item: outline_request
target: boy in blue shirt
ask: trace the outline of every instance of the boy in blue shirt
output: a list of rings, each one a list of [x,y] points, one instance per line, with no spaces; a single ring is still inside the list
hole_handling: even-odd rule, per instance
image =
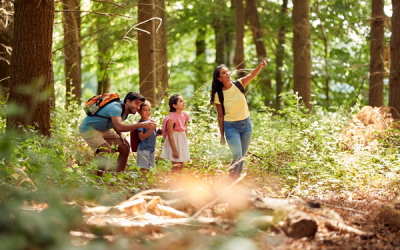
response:
[[[144,128],[142,127],[137,129],[139,141],[138,140],[137,159],[137,165],[141,167],[142,174],[150,168],[155,166],[155,157],[154,155],[156,143],[156,136],[158,135],[156,132],[156,126],[149,128]],[[151,105],[148,101],[144,101],[141,105],[139,113],[141,117],[139,124],[145,122],[153,122],[150,120],[151,112]]]

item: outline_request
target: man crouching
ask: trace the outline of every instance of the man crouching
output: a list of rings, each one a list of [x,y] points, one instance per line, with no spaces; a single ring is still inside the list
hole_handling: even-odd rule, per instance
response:
[[[145,122],[133,124],[123,124],[122,122],[131,114],[136,114],[141,105],[146,100],[143,96],[135,92],[129,92],[125,97],[123,102],[113,102],[108,104],[102,108],[94,115],[85,117],[80,125],[79,130],[80,133],[83,138],[91,148],[97,157],[98,167],[97,176],[102,177],[107,165],[108,159],[103,155],[112,152],[114,147],[119,153],[116,170],[118,172],[123,172],[126,167],[130,151],[130,147],[128,142],[121,133],[124,132],[128,132],[140,128],[150,129],[157,126],[154,122]],[[113,128],[115,132],[111,130]]]

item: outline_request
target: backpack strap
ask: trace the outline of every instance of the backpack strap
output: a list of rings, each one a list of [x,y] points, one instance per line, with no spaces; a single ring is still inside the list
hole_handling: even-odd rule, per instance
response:
[[[125,103],[121,102],[120,103],[120,104],[122,108],[121,118],[122,118],[125,112]]]
[[[244,94],[245,90],[243,86],[239,81],[236,81],[232,83]]]
[[[225,115],[224,100],[224,98],[222,88],[218,90],[217,91],[218,97],[222,107],[223,113],[223,115]],[[240,82],[241,81],[234,81],[236,82],[232,82],[244,95],[245,90],[243,86]]]

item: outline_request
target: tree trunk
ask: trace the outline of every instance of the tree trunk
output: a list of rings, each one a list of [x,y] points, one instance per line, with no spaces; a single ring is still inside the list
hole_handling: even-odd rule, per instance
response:
[[[260,20],[257,8],[257,5],[256,0],[246,0],[246,12],[247,20],[249,21],[255,46],[256,46],[256,51],[258,59],[260,60],[266,57],[268,55],[267,54],[264,41],[263,42],[264,36],[263,29],[262,29]]]
[[[244,48],[243,44],[244,32],[244,15],[243,0],[237,0],[235,1],[236,5],[236,37],[236,45],[235,56],[233,61],[235,68],[236,66],[237,73],[237,77],[240,78],[245,76],[246,72],[244,71],[245,67],[244,56]]]
[[[213,27],[215,32],[216,58],[216,62],[218,65],[227,63],[225,61],[225,37],[223,32],[220,31],[223,30],[223,24],[221,19],[216,19],[213,25]]]
[[[221,12],[214,21],[212,26],[215,32],[216,57],[216,65],[225,64],[229,68],[232,63],[232,54],[234,51],[232,50],[234,42],[234,25],[233,20],[235,20],[234,12],[235,8],[235,0],[230,0],[231,4],[229,11]],[[226,0],[217,0],[216,3],[221,6],[226,6]]]
[[[0,14],[0,95],[6,96],[9,91],[10,83],[10,74],[11,66],[10,68],[11,58],[11,52],[12,36],[13,28],[12,3],[7,1],[8,2],[2,1],[0,3],[0,7],[5,13]]]
[[[140,28],[151,33],[149,34],[142,31],[138,30],[138,38],[139,60],[139,64],[140,92],[148,101],[154,105],[156,101],[155,66],[154,43],[154,21],[149,21],[139,26]],[[145,21],[153,17],[154,0],[138,0],[138,23]]]
[[[11,41],[8,30],[3,26],[3,27],[0,27],[0,87],[1,85],[0,95],[7,93],[9,88],[10,75],[11,47]],[[2,25],[1,22],[0,25]]]
[[[7,117],[7,130],[19,129],[19,126],[31,125],[35,127],[42,135],[51,136],[50,127],[51,129],[50,119],[52,87],[53,86],[52,57],[52,39],[54,16],[54,0],[32,0],[28,1],[24,0],[16,0],[14,6],[15,11],[14,16],[14,21],[13,51],[11,59],[11,86],[9,100],[10,105],[16,105],[20,111],[18,114],[9,113]]]
[[[96,25],[99,30],[103,29],[102,31],[97,34],[98,58],[98,68],[97,73],[98,83],[97,94],[107,93],[110,92],[111,81],[106,67],[109,60],[110,60],[113,43],[109,30],[104,28],[108,26],[110,21],[110,17],[101,15],[97,15],[96,18]],[[101,8],[105,12],[109,12],[107,3]]]
[[[392,114],[395,119],[400,119],[400,114],[399,116],[400,108],[400,60],[398,60],[400,57],[400,0],[392,0],[392,8],[393,12],[391,20],[392,24],[392,32],[390,44],[390,53],[392,59],[390,61],[390,68],[389,91],[389,106],[395,108],[392,110]]]
[[[288,0],[284,0],[282,4],[281,11],[281,17],[280,15],[281,22],[281,26],[279,30],[278,37],[278,43],[276,49],[276,69],[275,73],[276,83],[276,95],[275,106],[276,110],[280,110],[280,96],[278,96],[282,93],[283,87],[282,70],[281,70],[283,66],[284,52],[285,36],[286,28],[287,8]]]
[[[256,47],[256,51],[257,55],[259,61],[266,57],[267,55],[265,44],[263,40],[264,39],[264,35],[259,16],[257,6],[256,0],[246,0],[246,12],[247,20],[249,21],[254,43]],[[264,103],[266,106],[270,106],[270,95],[272,91],[271,81],[267,78],[268,74],[268,70],[263,70],[260,74],[260,78],[262,82],[262,90],[264,98]]]
[[[234,48],[236,48],[236,40],[232,38],[236,37],[236,33],[235,35],[236,29],[236,0],[230,0],[231,6],[229,10],[228,15],[224,20],[225,22],[224,26],[225,25],[223,29],[225,33],[225,63],[228,68],[232,67],[233,61],[234,55],[235,57],[235,52]],[[244,26],[244,21],[243,24]]]
[[[320,12],[319,9],[319,3],[317,0],[314,5],[316,6],[316,13],[320,22],[320,29],[324,46],[324,61],[325,67],[324,65],[325,70],[324,74],[325,82],[325,90],[326,102],[326,106],[329,107],[329,84],[330,78],[329,74],[328,55],[328,40],[325,31],[325,25],[324,27],[325,18],[322,17]]]
[[[156,49],[156,55],[155,53],[156,58],[155,62],[156,70],[157,96],[157,100],[160,102],[166,97],[168,97],[168,93],[166,92],[168,88],[168,81],[169,77],[168,70],[168,64],[167,41],[167,24],[165,4],[165,0],[155,0],[155,6],[156,4],[155,13],[156,16],[162,19],[162,24],[157,33],[156,34],[156,39],[155,43]],[[155,21],[156,27],[158,27],[158,23]]]
[[[307,108],[311,110],[312,106],[310,102],[311,102],[311,68],[310,45],[310,34],[309,11],[309,0],[297,0],[293,2],[293,13],[292,17],[293,33],[293,42],[294,64],[294,93],[298,92],[299,97],[301,97]]]
[[[80,0],[62,0],[63,8],[64,12],[63,13],[64,41],[65,70],[66,84],[66,107],[68,108],[71,100],[76,101],[80,106],[81,100],[81,58],[80,51],[81,53],[80,40]]]
[[[369,96],[369,105],[378,107],[383,106],[383,90],[384,68],[384,51],[385,47],[384,32],[384,0],[372,0],[372,15],[371,30],[370,53],[370,73]]]
[[[196,80],[194,84],[194,89],[196,90],[204,84],[207,80],[205,72],[202,71],[203,67],[206,62],[206,41],[205,43],[206,29],[204,28],[198,28],[197,32],[196,43],[196,58],[195,63],[197,72],[196,75]]]

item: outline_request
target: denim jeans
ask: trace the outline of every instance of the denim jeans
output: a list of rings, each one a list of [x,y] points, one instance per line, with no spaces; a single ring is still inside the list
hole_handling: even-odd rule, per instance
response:
[[[138,147],[137,152],[137,165],[141,167],[141,169],[147,169],[155,166],[155,158],[154,151],[152,152],[148,150],[140,150]]]
[[[229,174],[233,179],[237,179],[240,175],[242,171],[244,163],[244,159],[243,157],[247,153],[250,143],[252,135],[252,127],[250,117],[244,120],[231,122],[224,121],[224,128],[226,140],[228,144],[233,157],[231,164],[230,172]]]

